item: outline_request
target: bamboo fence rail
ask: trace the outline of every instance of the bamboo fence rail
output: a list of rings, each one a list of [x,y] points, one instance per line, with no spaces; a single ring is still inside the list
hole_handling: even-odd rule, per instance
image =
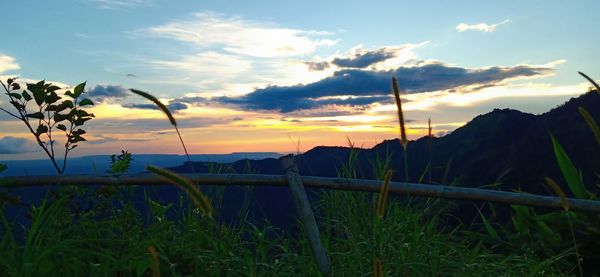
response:
[[[466,187],[409,183],[401,182],[391,182],[390,187],[390,193],[401,194],[408,194],[413,196],[432,197],[459,200],[472,200],[558,209],[562,209],[560,199],[556,197]],[[76,184],[97,185],[165,185],[165,181],[158,177],[148,174],[139,174],[116,177],[74,175],[70,176],[21,176],[0,178],[0,187],[11,188]],[[230,186],[236,185],[241,186],[249,185],[254,186],[287,186],[287,175],[230,174],[181,174],[203,185]],[[370,192],[378,192],[383,181],[372,180],[302,176],[302,181],[305,187],[314,188]],[[572,211],[600,212],[600,201],[567,198]]]

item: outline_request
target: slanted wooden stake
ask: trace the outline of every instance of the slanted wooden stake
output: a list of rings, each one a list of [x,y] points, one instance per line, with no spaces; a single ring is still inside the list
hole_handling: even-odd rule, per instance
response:
[[[283,169],[287,177],[288,184],[297,213],[303,224],[308,237],[309,242],[319,270],[323,275],[328,276],[330,273],[328,256],[320,238],[320,234],[316,222],[313,211],[311,207],[297,166],[293,154],[292,154],[279,158],[282,163]]]

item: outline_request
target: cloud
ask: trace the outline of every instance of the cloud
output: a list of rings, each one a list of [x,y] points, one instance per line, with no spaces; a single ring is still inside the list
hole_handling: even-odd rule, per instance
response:
[[[192,55],[187,55],[177,61],[171,61],[159,60],[151,61],[156,67],[166,67],[178,69],[196,74],[217,74],[228,75],[237,74],[252,70],[252,63],[249,59],[245,59],[236,55],[218,53],[213,51],[208,51]]]
[[[147,5],[152,3],[154,1],[150,0],[88,0],[88,2],[92,3],[103,9],[117,9],[130,8]]]
[[[157,140],[156,138],[140,139],[133,138],[121,139],[110,136],[101,135],[97,135],[96,137],[95,135],[95,139],[91,139],[86,140],[86,143],[98,145],[96,144],[102,144],[120,141],[123,142],[143,142]]]
[[[471,24],[461,23],[456,26],[456,29],[460,32],[468,31],[470,30],[477,31],[490,32],[494,32],[498,26],[509,23],[511,21],[507,19],[503,21],[495,24],[478,23],[480,24]]]
[[[3,73],[7,71],[15,70],[19,70],[20,68],[19,64],[16,61],[16,59],[10,56],[6,55],[0,54],[0,73]]]
[[[19,154],[37,151],[33,142],[27,139],[9,136],[4,137],[0,138],[0,154]]]
[[[371,51],[366,51],[362,53],[356,53],[353,57],[347,58],[335,58],[332,62],[332,64],[339,66],[337,67],[354,68],[364,68],[376,63],[384,61],[388,59],[396,57],[398,49],[392,49],[383,48]]]
[[[336,44],[334,40],[322,38],[331,34],[321,31],[309,31],[280,27],[274,24],[248,20],[237,16],[227,16],[217,13],[206,12],[196,13],[190,20],[179,20],[147,29],[150,34],[190,43],[201,49],[218,48],[230,53],[255,57],[281,57],[301,55],[313,52],[319,46]]]
[[[235,95],[272,84],[288,85],[315,81],[328,76],[330,72],[308,70],[306,64],[298,60],[306,60],[306,56],[336,43],[331,33],[325,31],[305,30],[290,28],[271,22],[253,20],[238,16],[234,16],[211,12],[195,13],[185,18],[173,19],[163,23],[135,31],[131,34],[136,38],[167,39],[172,50],[164,53],[161,58],[149,57],[144,60],[150,70],[156,70],[161,79],[143,80],[139,82],[175,85],[192,87],[197,91],[204,92],[209,91],[223,95]],[[166,51],[162,48],[156,51]]]
[[[194,100],[201,101],[217,102],[218,104],[235,106],[245,110],[270,110],[286,113],[300,110],[317,108],[327,106],[363,106],[378,103],[383,103],[391,101],[390,95],[391,77],[396,75],[401,88],[407,93],[415,93],[433,91],[453,90],[463,92],[471,91],[475,88],[500,84],[509,79],[547,76],[554,72],[554,68],[545,66],[519,65],[508,67],[497,66],[484,68],[470,69],[452,66],[437,62],[410,67],[400,67],[395,70],[381,71],[353,69],[345,69],[336,71],[333,75],[313,83],[290,86],[269,86],[238,97],[214,97],[208,100],[202,98]]]
[[[119,85],[97,85],[87,91],[89,98],[90,98],[97,102],[103,102],[109,99],[120,99],[128,97],[130,95],[129,90]]]
[[[308,67],[310,71],[322,71],[330,67],[330,66],[329,62],[325,61],[321,62],[311,61],[306,61],[308,62],[304,62]]]
[[[120,106],[127,108],[142,109],[159,110],[159,108],[154,104],[148,104],[132,103],[130,104],[123,104]],[[177,101],[168,101],[170,102],[166,105],[170,112],[175,113],[178,111],[187,109],[188,107],[187,105],[181,102]]]

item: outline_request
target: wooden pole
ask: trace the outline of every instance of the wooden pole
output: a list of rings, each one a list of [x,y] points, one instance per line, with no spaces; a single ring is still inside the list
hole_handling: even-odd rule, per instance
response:
[[[295,162],[293,154],[290,154],[279,158],[282,163],[283,169],[287,177],[288,184],[296,210],[307,234],[308,239],[319,270],[324,276],[329,276],[330,272],[329,265],[329,259],[326,250],[323,246],[314,214],[306,193],[299,171]]]
[[[389,193],[404,194],[425,197],[434,197],[458,200],[472,200],[557,209],[562,209],[560,198],[556,197],[466,187],[422,184],[399,182],[391,182]],[[117,177],[72,175],[68,176],[17,176],[0,178],[0,188],[11,188],[62,185],[120,185],[124,186],[133,185],[165,185],[165,181],[157,176],[149,174],[138,174],[136,175],[124,175]],[[186,177],[204,185],[215,185],[287,186],[287,177],[283,175],[231,174],[181,174]],[[302,181],[304,186],[308,188],[316,188],[340,190],[370,192],[379,192],[382,181],[372,180],[302,176]],[[568,198],[571,211],[600,212],[600,201],[587,200]]]

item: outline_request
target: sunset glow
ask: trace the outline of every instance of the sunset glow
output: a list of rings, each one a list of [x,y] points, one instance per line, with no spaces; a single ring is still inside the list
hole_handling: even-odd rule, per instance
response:
[[[13,36],[0,46],[0,80],[18,76],[22,84],[44,79],[67,89],[87,79],[87,94],[96,104],[88,110],[97,116],[88,124],[87,142],[72,155],[116,153],[122,149],[137,153],[182,153],[179,141],[165,115],[145,99],[133,95],[127,89],[134,88],[150,92],[170,108],[192,153],[224,153],[246,151],[293,152],[300,140],[304,151],[319,145],[345,145],[347,137],[366,148],[398,136],[397,114],[391,91],[391,76],[397,76],[400,85],[409,138],[416,139],[427,134],[427,120],[432,119],[434,134],[443,135],[460,127],[476,116],[496,108],[511,108],[533,113],[541,113],[587,90],[588,86],[575,72],[582,69],[594,77],[600,74],[589,52],[574,50],[573,45],[597,45],[598,36],[589,35],[592,29],[584,20],[588,11],[595,10],[596,3],[547,3],[547,8],[525,3],[520,9],[490,11],[483,3],[473,2],[470,9],[487,12],[473,18],[447,3],[437,12],[419,4],[391,2],[380,7],[334,6],[327,4],[318,8],[296,5],[292,8],[276,2],[228,5],[224,3],[198,1],[174,6],[162,0],[134,2],[108,1],[78,1],[75,5],[42,3],[36,10],[61,9],[71,14],[71,19],[81,23],[76,26],[49,13],[36,13],[39,22],[46,22],[43,29],[34,22],[19,20],[18,15],[31,12],[28,5],[13,1],[4,5],[11,13],[0,18],[0,23],[10,29],[26,28],[28,36]],[[18,153],[0,153],[0,159],[43,158],[30,135],[15,119],[2,112],[0,116],[1,137],[19,138],[23,150]],[[555,19],[558,10],[561,15],[578,14],[567,21],[578,28],[563,29]],[[0,97],[0,107],[10,108],[7,99]],[[412,11],[398,16],[391,10]],[[424,11],[434,20],[420,18]],[[31,42],[36,37],[45,43]]]

